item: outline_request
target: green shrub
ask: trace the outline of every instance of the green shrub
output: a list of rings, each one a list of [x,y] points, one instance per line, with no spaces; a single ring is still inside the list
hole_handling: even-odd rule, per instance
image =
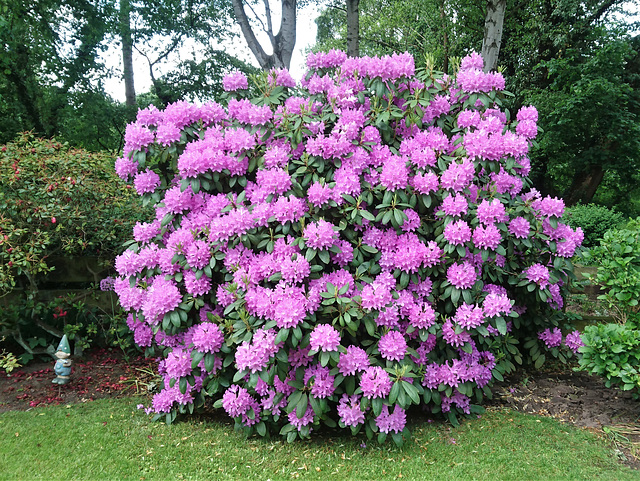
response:
[[[633,391],[634,398],[640,397],[640,330],[632,323],[627,324],[603,324],[586,327],[581,339],[586,345],[580,348],[583,357],[579,360],[580,368],[593,374],[597,374],[605,378],[606,387],[617,386],[626,391]]]
[[[612,310],[617,317],[619,322],[623,323],[630,319],[637,319],[640,311],[638,301],[640,297],[640,218],[629,221],[625,228],[610,230],[605,233],[600,245],[586,251],[583,255],[588,262],[598,266],[596,275],[591,277],[591,281],[599,285],[606,292],[597,298],[605,301],[608,308]]]
[[[43,302],[38,295],[44,276],[53,269],[49,259],[54,256],[98,256],[112,259],[129,235],[136,221],[149,220],[150,210],[143,208],[134,192],[117,177],[113,168],[114,157],[102,153],[91,153],[56,141],[36,138],[32,133],[23,133],[12,142],[0,147],[0,298],[12,292],[13,296],[0,311],[0,335],[14,340],[28,352],[44,347],[62,332],[75,333],[86,340],[93,333],[88,317],[96,317],[81,299],[66,296],[65,299]],[[58,307],[70,314],[65,316],[53,315]]]
[[[586,345],[579,349],[583,356],[580,361],[580,368],[605,378],[607,386],[616,385],[625,390],[634,390],[634,396],[640,396],[640,311],[638,303],[640,296],[640,218],[631,221],[623,228],[608,231],[598,246],[587,251],[585,255],[587,260],[598,265],[597,274],[590,279],[606,291],[599,297],[616,316],[619,324],[588,326],[581,338]]]
[[[598,241],[603,238],[605,233],[610,229],[618,227],[625,222],[624,215],[620,213],[601,205],[590,204],[586,205],[577,205],[566,209],[562,221],[575,228],[580,227],[584,233],[584,239],[583,246],[590,247],[597,245]]]
[[[348,60],[344,53],[333,52],[309,58],[319,73],[307,75],[308,87],[291,92],[286,74],[271,73],[257,79],[261,96],[252,100],[245,98],[248,82],[240,73],[224,79],[231,96],[226,110],[215,102],[200,107],[183,103],[139,112],[137,122],[127,127],[125,157],[117,162],[116,171],[124,178],[131,178],[138,192],[156,206],[158,222],[134,233],[134,243],[114,261],[119,274],[113,286],[124,309],[132,310],[131,325],[139,345],[162,349],[164,386],[148,408],[171,423],[179,413],[191,413],[210,399],[236,420],[236,427],[263,436],[279,433],[289,441],[307,437],[321,425],[365,432],[383,442],[389,435],[399,445],[407,433],[405,411],[415,404],[445,415],[455,424],[457,415],[482,412],[478,404],[489,391],[488,384],[530,358],[520,350],[521,343],[541,340],[551,349],[576,346],[560,329],[563,288],[572,274],[570,261],[582,240],[582,232],[559,222],[564,202],[524,190],[528,175],[527,141],[537,133],[535,107],[524,107],[515,115],[517,126],[500,109],[500,91],[470,93],[469,78],[500,79],[500,75],[483,78],[480,55],[464,58],[456,81],[430,71],[415,72],[409,55]],[[545,361],[540,351],[525,343],[537,365]],[[475,128],[485,118],[492,128]]]

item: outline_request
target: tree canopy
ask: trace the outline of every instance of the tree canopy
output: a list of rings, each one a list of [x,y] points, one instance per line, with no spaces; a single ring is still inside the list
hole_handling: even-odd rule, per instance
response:
[[[508,89],[516,94],[512,102],[513,110],[531,102],[539,107],[542,130],[538,138],[540,147],[533,154],[533,180],[536,187],[545,193],[565,196],[570,204],[597,200],[612,205],[620,202],[626,192],[638,185],[640,165],[638,102],[638,39],[632,36],[635,26],[625,21],[622,0],[507,0],[497,66],[505,75]],[[360,0],[360,51],[367,55],[389,54],[394,51],[409,51],[420,61],[426,53],[438,69],[451,73],[457,64],[456,59],[472,50],[480,52],[483,45],[487,15],[495,2],[471,0],[426,0],[422,2],[382,0]],[[317,20],[318,30],[316,51],[345,47],[347,26],[345,10],[337,3],[327,7]]]
[[[132,119],[138,106],[145,107],[150,101],[162,106],[180,99],[194,100],[218,97],[222,94],[221,81],[225,73],[238,69],[248,72],[256,70],[226,52],[220,43],[234,35],[228,27],[232,4],[225,0],[157,0],[152,2],[131,0],[0,0],[0,39],[2,51],[0,58],[0,142],[8,142],[20,131],[31,130],[45,137],[53,136],[93,150],[105,149],[116,151],[121,148],[125,123]],[[127,44],[130,55],[124,66],[128,107],[110,98],[105,91],[105,81],[115,75],[104,65],[104,57],[115,45]],[[153,83],[152,91],[135,97],[132,54],[135,50],[146,60],[148,71]]]

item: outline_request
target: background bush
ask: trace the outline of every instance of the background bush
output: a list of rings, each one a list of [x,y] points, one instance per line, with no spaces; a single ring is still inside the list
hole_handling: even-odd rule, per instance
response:
[[[619,324],[606,324],[586,327],[582,339],[585,345],[580,350],[582,356],[579,362],[581,369],[604,377],[607,386],[615,385],[624,390],[633,390],[634,396],[640,395],[640,218],[627,222],[624,227],[607,231],[598,246],[588,250],[583,254],[587,261],[598,266],[597,272],[590,280],[599,285],[605,292],[598,297],[614,315]]]
[[[603,238],[605,233],[610,229],[615,228],[626,222],[626,219],[623,214],[618,212],[614,209],[599,205],[594,204],[578,205],[566,208],[562,221],[575,228],[579,227],[583,230],[584,236],[583,247],[592,247],[597,245],[599,240]]]
[[[95,316],[81,298],[72,296],[43,302],[38,293],[47,273],[53,269],[50,261],[53,256],[97,256],[107,259],[112,258],[129,235],[136,222],[148,219],[150,211],[142,206],[129,187],[115,175],[112,156],[73,148],[54,139],[40,139],[29,133],[22,133],[15,140],[0,147],[0,296],[14,295],[0,314],[0,335],[19,343],[28,352],[41,350],[50,343],[58,344],[54,337],[65,331],[73,338],[75,333],[83,332],[78,337],[86,340],[95,336],[96,324],[87,320],[87,316]]]
[[[581,337],[586,346],[580,348],[581,356],[578,361],[581,369],[604,378],[607,387],[615,386],[627,391],[631,391],[635,398],[640,397],[640,330],[637,323],[630,322],[625,324],[602,324],[586,327]]]
[[[591,281],[600,286],[605,292],[597,298],[605,302],[607,307],[612,310],[619,322],[624,323],[629,319],[637,321],[640,308],[640,218],[631,220],[622,228],[609,230],[605,234],[599,245],[585,251],[583,256],[588,263],[598,266],[596,275],[591,277]]]

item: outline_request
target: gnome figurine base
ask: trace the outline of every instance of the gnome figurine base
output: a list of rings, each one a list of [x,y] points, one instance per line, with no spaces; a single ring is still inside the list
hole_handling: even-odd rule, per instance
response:
[[[62,385],[67,384],[70,380],[72,369],[72,361],[69,359],[70,355],[70,346],[66,335],[64,335],[58,346],[55,356],[57,359],[55,363],[54,370],[57,377],[51,381],[52,383]]]

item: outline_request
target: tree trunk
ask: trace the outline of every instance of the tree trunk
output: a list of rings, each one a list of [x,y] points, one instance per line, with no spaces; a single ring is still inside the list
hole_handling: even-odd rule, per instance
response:
[[[346,0],[347,8],[347,55],[351,57],[359,57],[359,4],[360,0]]]
[[[587,204],[591,202],[599,186],[603,179],[605,171],[600,164],[591,165],[585,170],[576,173],[571,186],[564,197],[567,206],[572,206],[579,203]]]
[[[291,58],[296,42],[296,18],[297,0],[281,0],[282,18],[279,31],[277,35],[274,34],[271,22],[271,17],[268,0],[264,0],[267,19],[267,34],[270,40],[273,52],[270,56],[267,54],[257,39],[244,9],[243,0],[232,0],[232,3],[236,20],[251,51],[257,60],[260,66],[264,70],[269,70],[273,68],[290,68]]]
[[[7,79],[14,85],[17,97],[31,122],[31,126],[38,134],[47,135],[48,133],[44,125],[42,113],[37,101],[38,97],[42,95],[39,88],[39,83],[37,77],[31,68],[30,58],[30,51],[25,44],[18,44],[16,50],[16,63],[8,68]]]
[[[445,13],[445,4],[444,0],[441,1],[440,8],[440,16],[441,24],[440,28],[443,33],[443,48],[444,52],[443,67],[443,72],[448,75],[449,65],[449,46],[447,28],[448,28],[447,21],[447,17]]]
[[[506,0],[488,0],[487,5],[487,13],[485,18],[484,35],[482,49],[482,56],[484,60],[484,72],[496,70],[498,63],[498,58],[501,44],[503,29],[504,18],[506,7]]]
[[[133,47],[133,43],[130,24],[130,0],[120,0],[119,5],[119,18],[120,32],[122,44],[122,49],[123,69],[125,85],[125,103],[129,106],[136,106],[136,97],[134,84],[133,63],[133,57],[132,53]]]

